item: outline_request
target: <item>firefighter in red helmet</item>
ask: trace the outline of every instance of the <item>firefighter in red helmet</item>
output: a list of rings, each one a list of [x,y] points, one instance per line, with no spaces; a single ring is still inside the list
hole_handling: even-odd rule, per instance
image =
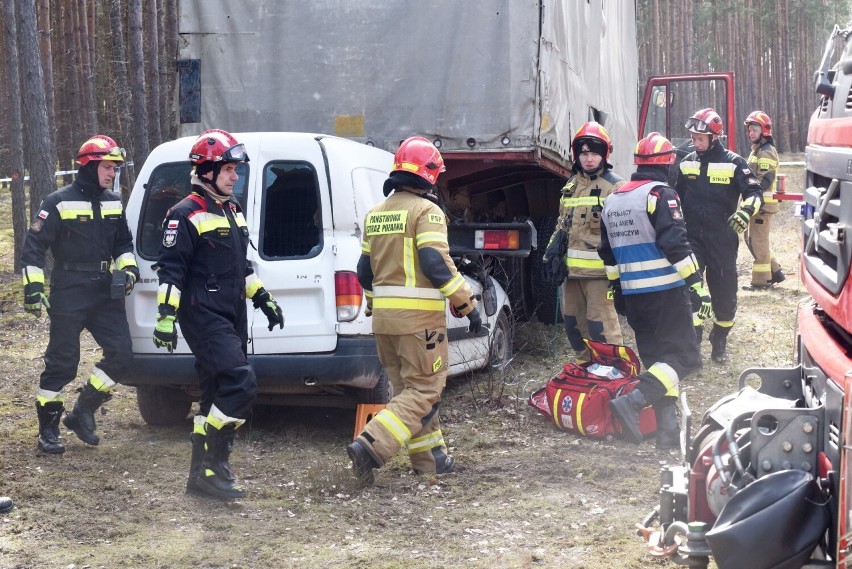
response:
[[[112,188],[118,170],[125,160],[125,151],[110,137],[97,134],[83,143],[77,154],[78,172],[73,183],[48,195],[33,218],[24,243],[22,255],[25,310],[39,318],[43,306],[50,316],[50,339],[45,355],[45,368],[41,375],[36,400],[39,429],[38,448],[44,453],[61,454],[66,450],[60,438],[59,422],[64,409],[63,388],[76,377],[80,356],[80,333],[86,328],[103,350],[103,357],[93,368],[72,410],[62,422],[87,444],[98,445],[94,412],[110,398],[112,390],[132,361],[131,339],[125,313],[124,296],[130,294],[139,276],[132,239],[120,197]],[[54,264],[49,297],[44,289],[46,253],[49,249],[53,253]],[[117,298],[111,291],[114,277],[120,279],[124,285]]]
[[[237,167],[249,159],[245,147],[226,131],[214,129],[202,133],[192,146],[189,158],[194,167],[191,178],[192,192],[168,211],[164,222],[163,239],[158,258],[158,313],[153,337],[154,345],[173,351],[177,344],[176,325],[179,321],[184,338],[195,357],[201,392],[199,413],[194,417],[190,471],[186,493],[225,500],[244,497],[245,491],[232,474],[229,460],[237,428],[247,419],[256,395],[256,376],[246,357],[248,340],[246,298],[267,317],[270,331],[277,325],[283,328],[284,318],[281,309],[256,276],[247,257],[249,233],[240,205],[232,196],[239,177]]]
[[[411,137],[402,142],[395,155],[392,169],[383,189],[387,199],[368,212],[365,219],[362,253],[357,266],[358,278],[366,294],[368,314],[372,313],[373,327],[379,358],[393,386],[394,396],[346,449],[360,484],[369,485],[374,481],[374,471],[402,448],[407,449],[413,470],[419,474],[442,474],[454,471],[455,461],[448,453],[439,422],[439,408],[448,370],[447,301],[470,322],[465,333],[469,338],[485,334],[473,292],[449,256],[446,216],[438,203],[436,181],[445,167],[440,153],[430,141],[421,137]]]
[[[723,133],[723,124],[720,116],[711,107],[699,111],[685,122],[685,128],[690,132],[695,151],[687,155],[680,164],[676,187],[682,203],[689,241],[712,296],[715,319],[709,338],[711,345],[711,359],[716,362],[725,362],[727,337],[734,324],[737,304],[737,254],[740,234],[747,228],[751,217],[760,209],[762,191],[756,178],[743,158],[734,152],[724,148],[720,139]],[[700,344],[703,334],[703,322],[696,314],[695,323],[696,334]]]
[[[692,318],[693,304],[697,304],[703,318],[712,314],[711,299],[702,285],[697,261],[690,247],[677,193],[667,185],[669,166],[675,162],[675,148],[665,137],[654,131],[638,142],[633,156],[637,169],[630,180],[608,197],[603,210],[603,228],[599,253],[604,262],[617,309],[625,315],[635,334],[638,351],[646,370],[640,374],[638,389],[612,400],[611,407],[629,441],[640,443],[639,414],[646,405],[654,405],[657,422],[657,447],[661,449],[678,448],[679,440],[675,408],[679,381],[701,366],[700,350],[694,336]]]
[[[772,123],[769,115],[762,111],[753,111],[744,121],[748,137],[752,144],[751,152],[746,160],[760,183],[763,193],[763,204],[756,215],[752,217],[744,234],[745,240],[754,259],[750,289],[767,288],[774,284],[783,282],[786,277],[780,265],[772,253],[770,245],[770,234],[773,215],[779,211],[779,201],[773,197],[777,186],[777,173],[779,158],[772,136]]]
[[[611,137],[605,128],[596,122],[586,122],[574,135],[571,146],[574,159],[573,176],[563,188],[556,227],[543,256],[546,282],[553,286],[561,286],[561,300],[563,319],[569,343],[581,360],[588,360],[589,354],[583,338],[617,344],[622,343],[622,334],[612,299],[608,297],[608,286],[604,265],[596,250],[601,238],[601,212],[606,198],[625,181],[612,172],[608,159],[612,151]]]

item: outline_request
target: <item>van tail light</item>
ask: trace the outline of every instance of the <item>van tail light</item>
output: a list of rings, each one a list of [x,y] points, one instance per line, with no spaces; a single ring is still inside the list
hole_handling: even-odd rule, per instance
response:
[[[520,233],[516,230],[476,230],[474,240],[475,248],[483,250],[516,250],[520,248]]]
[[[352,271],[339,271],[335,273],[335,290],[337,314],[337,319],[340,323],[354,320],[360,311],[363,297],[363,289],[358,281],[357,274]]]

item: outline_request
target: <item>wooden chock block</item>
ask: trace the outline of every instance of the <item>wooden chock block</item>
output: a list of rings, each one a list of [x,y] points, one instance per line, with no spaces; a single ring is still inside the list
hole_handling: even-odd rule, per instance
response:
[[[372,419],[378,412],[387,406],[384,404],[358,404],[356,408],[355,427],[353,438],[356,438],[362,432],[368,421]]]

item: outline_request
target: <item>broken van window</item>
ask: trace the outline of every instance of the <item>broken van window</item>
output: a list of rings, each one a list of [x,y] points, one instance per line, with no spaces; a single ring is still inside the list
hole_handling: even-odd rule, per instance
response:
[[[263,258],[313,257],[320,253],[322,245],[322,223],[317,176],[313,167],[308,162],[283,161],[269,162],[264,169],[263,182],[263,199],[259,249]]]

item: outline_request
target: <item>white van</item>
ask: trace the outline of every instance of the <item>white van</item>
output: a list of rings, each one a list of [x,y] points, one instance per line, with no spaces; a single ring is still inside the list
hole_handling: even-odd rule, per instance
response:
[[[283,329],[267,330],[267,319],[248,302],[249,326],[249,358],[258,376],[258,402],[354,406],[358,403],[384,403],[390,398],[390,386],[378,360],[369,317],[364,316],[365,302],[355,271],[361,248],[361,225],[367,211],[383,198],[382,187],[394,158],[389,152],[346,139],[306,133],[266,132],[234,134],[246,147],[251,162],[239,166],[240,180],[233,194],[243,207],[252,243],[247,254],[258,276],[283,309],[286,321]],[[151,152],[138,176],[127,206],[128,222],[133,233],[141,278],[126,303],[135,358],[132,370],[123,383],[137,387],[138,406],[144,420],[150,424],[172,424],[185,419],[199,392],[193,357],[182,337],[174,354],[155,347],[152,338],[157,310],[156,293],[159,282],[154,268],[162,238],[162,223],[167,210],[189,192],[190,166],[188,155],[195,136],[164,143]],[[476,293],[482,294],[483,331],[476,335],[468,333],[467,320],[448,313],[448,333],[450,341],[450,376],[492,366],[503,367],[512,357],[511,309],[503,288],[487,274],[481,257],[458,256],[457,264]],[[482,245],[482,231],[476,241]]]

